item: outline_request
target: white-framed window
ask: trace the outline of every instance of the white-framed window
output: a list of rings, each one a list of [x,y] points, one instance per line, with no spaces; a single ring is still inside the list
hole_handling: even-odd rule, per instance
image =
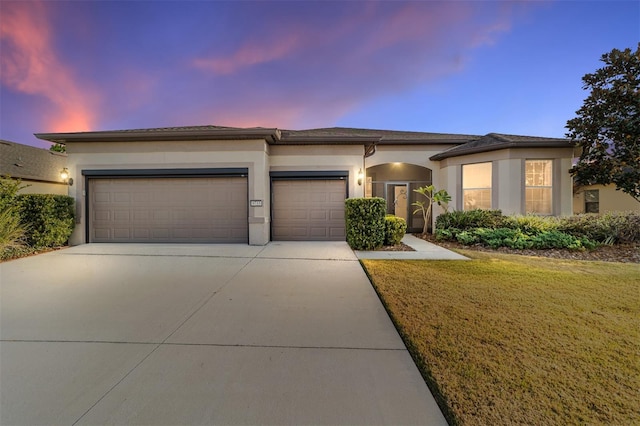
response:
[[[599,213],[599,190],[584,190],[585,204],[585,213]]]
[[[484,209],[492,209],[492,162],[480,163],[462,165],[462,179],[463,201],[463,210]]]
[[[553,160],[526,160],[525,165],[525,203],[526,213],[532,213],[544,215],[551,215],[553,212],[552,198]]]

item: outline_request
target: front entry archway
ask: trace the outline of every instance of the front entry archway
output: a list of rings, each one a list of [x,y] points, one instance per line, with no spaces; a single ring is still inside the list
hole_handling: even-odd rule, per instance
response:
[[[414,190],[420,187],[432,184],[432,172],[429,168],[406,163],[387,163],[373,166],[366,169],[367,183],[366,196],[380,197],[386,199],[387,213],[404,218],[407,222],[407,232],[422,232],[424,221],[420,213],[413,214],[414,207],[410,204],[418,200],[419,195]]]

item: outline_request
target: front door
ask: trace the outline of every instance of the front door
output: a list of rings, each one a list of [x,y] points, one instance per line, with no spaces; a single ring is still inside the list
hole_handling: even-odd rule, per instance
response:
[[[409,217],[408,210],[409,206],[408,199],[408,185],[405,183],[399,184],[391,183],[387,185],[388,195],[388,212],[404,219],[407,221]],[[390,200],[393,203],[389,203]]]

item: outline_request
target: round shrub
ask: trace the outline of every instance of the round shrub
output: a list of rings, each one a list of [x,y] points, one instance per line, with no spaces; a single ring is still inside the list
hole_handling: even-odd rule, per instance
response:
[[[407,226],[406,220],[402,218],[392,215],[387,215],[385,218],[385,236],[384,245],[395,245],[400,243],[406,232]]]

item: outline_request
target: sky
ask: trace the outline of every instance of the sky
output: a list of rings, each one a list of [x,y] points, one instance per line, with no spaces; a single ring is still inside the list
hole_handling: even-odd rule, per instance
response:
[[[303,129],[340,126],[345,127],[484,135],[491,132],[535,136],[564,137],[566,121],[574,117],[588,93],[583,89],[581,77],[601,67],[600,57],[614,48],[635,50],[640,39],[640,2],[636,0],[570,1],[290,1],[0,1],[0,139],[46,148],[51,145],[34,137],[34,133],[71,132],[201,125]]]

